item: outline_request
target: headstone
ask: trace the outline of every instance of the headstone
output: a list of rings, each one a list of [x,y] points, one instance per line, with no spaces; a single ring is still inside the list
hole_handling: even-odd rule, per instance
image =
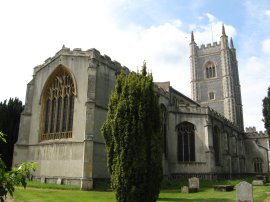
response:
[[[57,180],[57,184],[62,184],[62,178],[58,178]]]
[[[193,192],[195,192],[199,191],[199,186],[200,188],[199,183],[199,178],[195,177],[193,177],[189,179],[189,190]]]
[[[240,182],[240,183],[236,185],[236,201],[239,202],[253,202],[253,191],[252,184],[251,184],[247,182],[244,181]]]
[[[189,189],[188,186],[185,186],[181,187],[181,193],[189,193]]]
[[[252,183],[252,185],[256,186],[260,186],[264,185],[264,181],[262,180],[253,180]]]
[[[45,177],[41,177],[40,179],[41,183],[46,183],[46,178]]]

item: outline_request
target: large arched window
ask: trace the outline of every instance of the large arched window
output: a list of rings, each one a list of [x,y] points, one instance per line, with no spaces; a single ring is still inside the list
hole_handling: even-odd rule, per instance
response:
[[[167,113],[166,108],[162,103],[161,108],[161,129],[163,136],[163,142],[164,154],[166,158],[167,156],[167,123],[166,125],[167,121]]]
[[[177,147],[178,154],[177,154],[179,163],[180,162],[190,162],[195,161],[195,128],[193,124],[188,122],[182,122],[184,123],[180,123],[177,127],[178,137],[178,149]]]
[[[42,105],[41,131],[40,139],[41,141],[45,140],[67,138],[71,138],[72,136],[73,119],[74,107],[74,100],[76,95],[75,84],[71,75],[69,71],[64,67],[60,66],[51,75],[46,83],[42,93],[42,99],[41,97]]]
[[[258,173],[262,173],[263,169],[262,171],[262,166],[263,162],[261,158],[255,158],[253,161],[254,168],[254,172]]]
[[[220,164],[220,131],[218,127],[216,126],[214,127],[213,140],[213,146],[215,154],[215,164],[218,165]]]
[[[211,62],[210,61],[206,63],[205,71],[206,73],[206,78],[211,78],[216,77],[216,70],[215,65]]]

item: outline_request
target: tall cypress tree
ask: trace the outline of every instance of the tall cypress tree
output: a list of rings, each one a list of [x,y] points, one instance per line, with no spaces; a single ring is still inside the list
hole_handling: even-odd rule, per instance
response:
[[[16,142],[18,138],[19,123],[20,119],[20,115],[23,109],[23,106],[21,101],[17,98],[13,99],[14,98],[10,98],[8,102],[5,100],[4,102],[0,102],[0,131],[2,131],[5,135],[6,133],[6,143],[0,141],[0,153],[1,157],[5,163],[7,168],[7,169],[11,169],[12,163],[13,151],[14,145]]]
[[[102,128],[102,133],[105,138],[108,162],[108,168],[111,175],[111,184],[116,196],[116,200],[119,202],[153,202],[157,200],[162,178],[162,136],[160,130],[160,116],[158,98],[154,91],[154,87],[152,75],[147,73],[146,69],[146,65],[144,62],[141,73],[136,73],[132,72],[126,75],[122,72],[117,78],[115,90],[111,95],[108,110],[107,118]]]
[[[263,100],[263,111],[262,109],[264,120],[263,118],[264,125],[268,135],[270,136],[270,88],[269,86],[267,95]]]

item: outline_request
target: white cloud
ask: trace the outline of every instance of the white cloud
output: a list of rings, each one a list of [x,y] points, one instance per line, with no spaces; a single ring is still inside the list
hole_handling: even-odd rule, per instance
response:
[[[217,18],[213,15],[209,13],[204,14],[208,17],[210,23],[216,22],[217,20]]]
[[[236,34],[236,29],[231,25],[227,25],[222,22],[213,15],[209,13],[205,13],[204,16],[206,16],[208,20],[208,23],[206,24],[191,24],[189,27],[190,30],[193,30],[195,35],[196,35],[195,40],[198,43],[196,44],[200,44],[211,43],[213,39],[213,42],[220,41],[220,37],[222,32],[222,25],[224,24],[226,33],[226,35],[230,37],[234,37]]]
[[[267,39],[263,41],[262,41],[261,45],[262,43],[262,51],[265,53],[270,55],[270,38],[268,39]]]
[[[65,43],[66,47],[87,49],[96,48],[103,54],[109,55],[112,60],[116,60],[134,71],[142,65],[143,60],[146,60],[148,68],[152,70],[155,81],[171,81],[172,86],[189,97],[190,95],[189,43],[191,34],[183,30],[181,18],[152,26],[145,27],[129,22],[127,27],[119,27],[115,13],[126,0],[104,1],[106,0],[94,1],[79,0],[75,1],[51,1],[37,2],[33,0],[25,1],[1,1],[0,6],[0,19],[5,19],[1,25],[0,50],[1,60],[0,73],[1,71],[0,100],[17,96],[23,100],[25,96],[26,85],[31,79],[33,67],[42,63],[47,58],[53,56]],[[261,107],[261,100],[267,88],[266,81],[270,80],[266,67],[270,65],[269,60],[257,56],[251,57],[246,57],[242,55],[239,59],[240,76],[245,114],[245,122],[248,126],[255,122],[251,118],[256,116],[250,112],[256,103],[257,108]],[[205,23],[189,25],[190,31],[194,30],[195,40],[198,45],[211,42],[213,32],[213,41],[219,41],[223,22],[210,13],[205,13],[204,18],[208,21]],[[230,37],[236,36],[236,29],[231,25],[225,23],[226,34]],[[268,50],[267,42],[263,41],[261,50]],[[261,116],[258,110],[256,117]]]
[[[270,10],[267,10],[263,13],[267,16],[270,17]]]

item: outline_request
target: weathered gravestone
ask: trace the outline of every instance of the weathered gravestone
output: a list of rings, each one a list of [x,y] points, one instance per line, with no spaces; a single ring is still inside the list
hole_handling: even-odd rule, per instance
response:
[[[189,191],[190,193],[194,192],[198,192],[199,190],[199,186],[200,188],[199,183],[199,178],[195,177],[193,177],[189,179]]]
[[[253,180],[252,183],[252,185],[256,186],[260,186],[264,185],[264,181],[262,180]]]
[[[236,201],[239,202],[253,202],[253,191],[252,184],[251,184],[247,182],[244,181],[240,182],[240,183],[236,185]]]
[[[57,184],[62,184],[62,178],[58,178],[57,180]]]
[[[46,183],[46,178],[45,177],[41,177],[40,181],[42,182],[40,183]]]
[[[188,186],[185,186],[181,187],[181,193],[189,193],[189,189]]]

